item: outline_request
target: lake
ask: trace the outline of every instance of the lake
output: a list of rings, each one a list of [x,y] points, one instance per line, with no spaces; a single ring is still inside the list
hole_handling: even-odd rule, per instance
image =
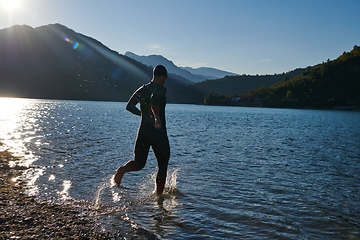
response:
[[[116,232],[122,232],[124,237],[145,238],[157,237],[164,239],[356,239],[360,237],[360,112],[344,111],[276,109],[182,105],[168,104],[166,108],[167,125],[171,151],[167,184],[164,196],[159,199],[154,196],[157,165],[154,154],[150,152],[147,164],[143,170],[125,174],[120,188],[116,188],[111,180],[117,168],[133,158],[133,148],[140,119],[125,110],[126,103],[45,100],[0,98],[0,141],[16,155],[23,157],[19,165],[31,166],[20,178],[28,183],[27,193],[35,196],[42,201],[72,205],[93,216],[104,229]]]

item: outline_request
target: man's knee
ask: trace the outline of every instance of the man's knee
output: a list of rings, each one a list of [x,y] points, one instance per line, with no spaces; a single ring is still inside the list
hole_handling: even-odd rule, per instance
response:
[[[135,159],[134,162],[136,164],[135,167],[136,165],[136,170],[133,171],[138,171],[142,169],[146,164],[146,160]]]

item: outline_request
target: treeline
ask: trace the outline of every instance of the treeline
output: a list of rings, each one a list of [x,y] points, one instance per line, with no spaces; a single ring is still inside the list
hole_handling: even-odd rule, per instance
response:
[[[219,95],[213,92],[212,92],[205,96],[204,104],[205,103],[207,105],[224,105],[222,106],[229,105],[232,101],[232,96],[226,96],[221,94]]]
[[[280,107],[303,108],[309,107],[314,108],[331,108],[335,106],[360,106],[360,96],[359,92],[360,86],[360,47],[355,46],[351,52],[345,52],[336,60],[324,62],[310,69],[303,71],[301,74],[290,79],[287,77],[282,81],[269,87],[262,86],[259,88],[242,93],[236,96],[224,96],[211,93],[206,96],[204,102],[210,105],[250,105],[256,101],[260,101],[262,106],[269,107]]]

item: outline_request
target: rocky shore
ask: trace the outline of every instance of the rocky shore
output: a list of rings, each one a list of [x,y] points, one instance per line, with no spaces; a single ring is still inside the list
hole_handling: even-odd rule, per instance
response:
[[[13,178],[21,174],[21,171],[25,170],[24,167],[17,166],[10,168],[8,162],[18,160],[11,153],[5,150],[0,152],[0,239],[124,239],[117,233],[111,233],[104,230],[92,219],[82,214],[77,210],[69,206],[56,205],[38,201],[33,197],[24,194],[24,183],[14,183]]]

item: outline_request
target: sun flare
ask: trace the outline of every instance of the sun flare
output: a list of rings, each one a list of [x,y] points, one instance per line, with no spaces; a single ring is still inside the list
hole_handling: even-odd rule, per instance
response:
[[[21,4],[20,5],[20,0],[0,0],[1,6],[5,9],[10,11],[11,9],[11,11],[17,9]]]

